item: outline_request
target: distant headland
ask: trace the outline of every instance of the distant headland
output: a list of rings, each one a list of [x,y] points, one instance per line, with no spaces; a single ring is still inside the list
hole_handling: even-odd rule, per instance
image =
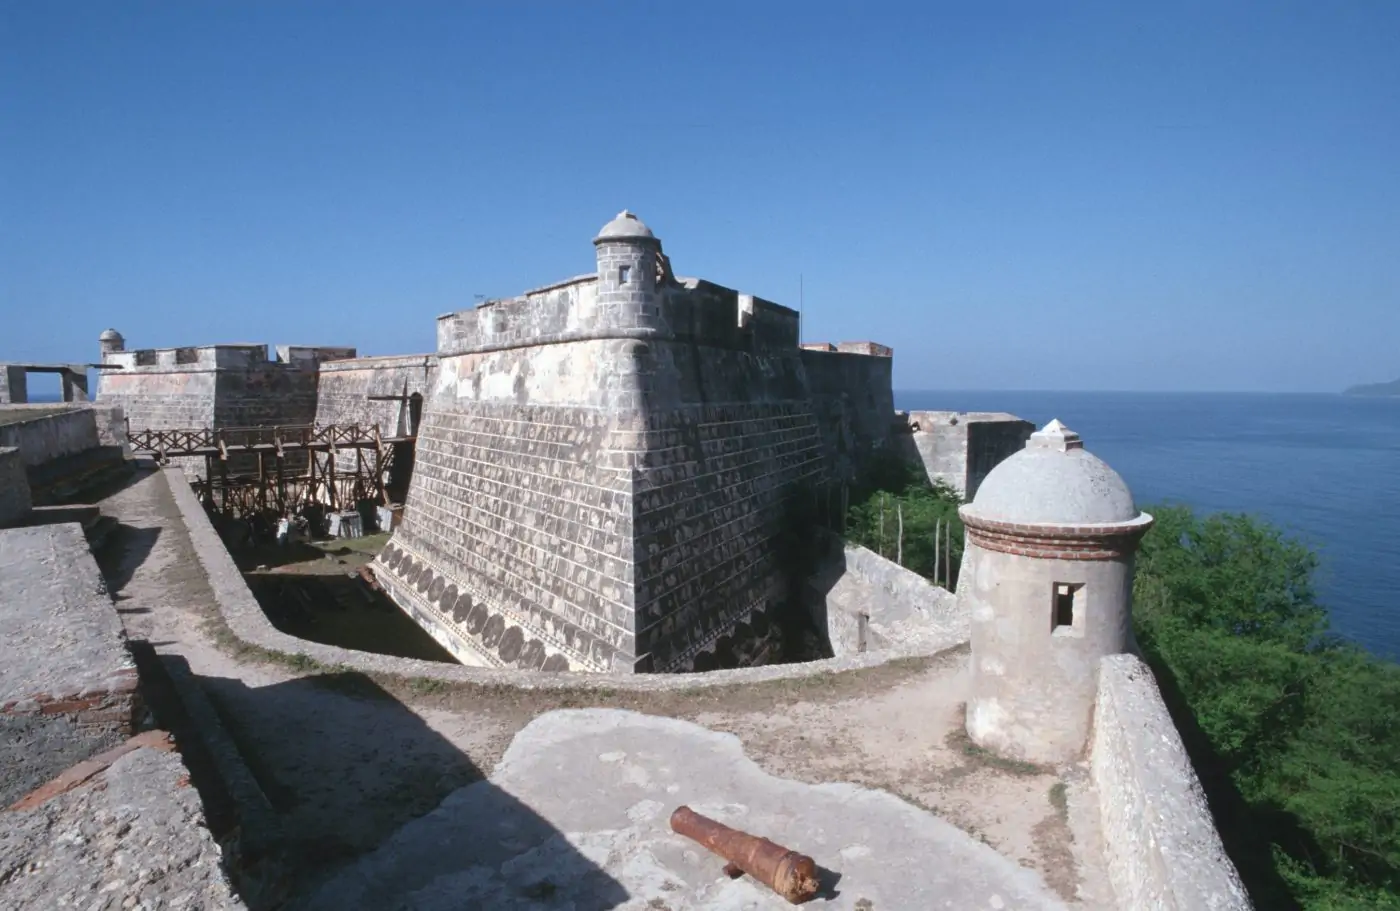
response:
[[[1400,378],[1390,382],[1358,385],[1347,388],[1342,394],[1353,396],[1391,396],[1400,397]]]

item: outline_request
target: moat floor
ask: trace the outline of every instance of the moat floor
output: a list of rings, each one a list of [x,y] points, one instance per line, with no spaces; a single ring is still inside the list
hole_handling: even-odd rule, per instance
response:
[[[283,667],[236,660],[205,629],[214,601],[163,476],[152,472],[102,503],[122,526],[99,558],[131,638],[149,640],[161,655],[189,663],[278,815],[296,863],[290,908],[304,907],[375,864],[375,848],[443,823],[443,816],[424,818],[447,798],[470,811],[453,825],[472,824],[481,793],[509,786],[530,813],[567,835],[584,835],[600,824],[639,840],[654,857],[683,843],[663,830],[672,794],[642,795],[627,768],[658,776],[657,767],[633,760],[599,765],[603,753],[642,757],[646,750],[623,744],[646,727],[621,725],[607,751],[557,720],[580,713],[555,713],[531,728],[502,764],[513,739],[533,720],[558,708],[604,707],[680,719],[738,739],[722,738],[748,756],[729,756],[735,774],[709,775],[703,790],[674,794],[675,801],[751,808],[725,820],[762,832],[842,873],[839,903],[813,902],[813,907],[897,909],[895,884],[874,882],[873,840],[844,842],[840,802],[827,803],[831,791],[799,785],[842,781],[888,792],[922,809],[923,835],[880,842],[885,871],[910,862],[966,884],[969,903],[952,907],[1112,907],[1103,873],[1094,796],[1081,766],[1049,770],[1002,762],[972,747],[961,732],[966,682],[966,650],[839,675],[690,693],[615,694],[525,692],[486,687],[438,693],[390,692],[360,673],[298,675]],[[643,894],[637,908],[787,907],[768,893],[733,903],[746,887],[704,879],[721,865],[702,856],[672,871],[686,886],[673,897]],[[687,725],[648,737],[677,758],[658,761],[673,769],[707,733]],[[443,850],[440,861],[423,849],[411,876],[463,874],[467,861]],[[501,884],[532,862],[523,843],[519,859],[503,861],[487,879]],[[600,841],[565,839],[549,844],[594,858]],[[541,747],[529,763],[519,759],[540,737],[577,741],[567,749]],[[564,755],[581,757],[550,778],[545,766]],[[642,889],[621,869],[606,866],[605,875]],[[995,850],[969,853],[978,841]],[[781,793],[787,810],[770,803]],[[663,805],[650,816],[648,800]]]

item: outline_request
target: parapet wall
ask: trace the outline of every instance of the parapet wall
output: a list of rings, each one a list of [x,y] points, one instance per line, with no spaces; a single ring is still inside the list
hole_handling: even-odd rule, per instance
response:
[[[20,522],[27,516],[32,506],[30,488],[28,482],[26,468],[18,448],[12,447],[0,447],[0,528]]]
[[[354,355],[353,348],[319,348],[303,346],[277,346],[277,360],[268,360],[266,345],[220,345],[196,347],[123,351],[104,353],[104,364],[121,367],[100,372],[97,401],[122,406],[133,430],[311,424],[315,418],[318,368],[324,362]]]
[[[94,409],[86,407],[73,407],[57,411],[36,409],[35,417],[0,423],[0,447],[15,447],[23,465],[30,468],[93,449],[99,445],[98,428]]]
[[[826,630],[833,655],[837,657],[900,646],[913,647],[931,653],[966,642],[970,635],[970,618],[966,610],[960,608],[955,595],[918,574],[863,547],[845,542],[837,535],[823,529],[814,529],[818,559],[815,571],[805,584],[804,601],[817,629]]]
[[[1090,755],[1091,777],[1098,793],[1108,874],[1121,908],[1131,911],[1243,911],[1252,907],[1236,871],[1221,842],[1203,792],[1150,669],[1136,656],[1123,654],[1102,658]]]
[[[597,276],[589,275],[545,287],[514,298],[488,302],[477,307],[441,316],[438,320],[438,354],[445,355],[486,352],[530,346],[607,339],[627,339],[688,342],[698,345],[746,350],[796,348],[799,316],[791,309],[699,279],[686,279],[674,286],[658,289],[647,304],[599,304]]]

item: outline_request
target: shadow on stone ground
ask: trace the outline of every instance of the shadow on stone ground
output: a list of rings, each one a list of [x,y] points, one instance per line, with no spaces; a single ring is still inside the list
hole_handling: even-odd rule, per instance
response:
[[[469,758],[368,677],[353,671],[308,677],[261,687],[249,687],[239,680],[211,677],[197,678],[250,771],[275,811],[290,882],[289,908],[295,908],[313,893],[316,886],[356,857],[375,848],[404,824],[432,810],[449,794],[486,776]],[[523,853],[561,834],[513,796],[501,792],[491,802],[500,811],[480,824],[495,827],[508,821]],[[622,887],[580,854],[571,864],[594,866],[590,880],[601,884],[579,908],[610,908],[627,898]],[[421,881],[404,889],[429,885]]]
[[[122,592],[131,581],[136,571],[150,555],[162,530],[158,527],[139,528],[119,523],[109,536],[106,542],[95,555],[100,569],[107,583],[108,589],[116,602],[118,613],[122,613]]]

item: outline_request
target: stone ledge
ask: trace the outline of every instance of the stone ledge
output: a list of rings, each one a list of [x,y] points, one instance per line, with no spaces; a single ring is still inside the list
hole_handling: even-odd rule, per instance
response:
[[[1124,654],[1102,658],[1090,756],[1090,773],[1098,795],[1108,873],[1120,908],[1168,911],[1246,911],[1253,908],[1233,864],[1225,852],[1198,779],[1149,668],[1137,656]]]
[[[136,668],[124,668],[114,672],[111,677],[99,684],[90,684],[78,689],[71,687],[53,692],[39,693],[7,701],[0,705],[0,714],[13,715],[70,715],[80,725],[113,725],[122,733],[129,734],[133,731],[136,716],[140,706]]]
[[[941,651],[921,645],[905,646],[800,664],[775,665],[680,675],[634,674],[584,674],[478,668],[375,654],[303,640],[277,630],[265,616],[178,466],[162,469],[191,540],[191,544],[215,595],[215,607],[233,635],[243,643],[289,658],[301,656],[324,665],[395,677],[428,679],[447,684],[505,686],[536,690],[604,690],[638,692],[677,691],[801,678],[874,667],[902,658],[927,657]]]
[[[67,715],[80,724],[112,725],[129,732],[139,705],[137,670],[127,648],[125,633],[88,544],[81,524],[72,522],[0,531],[0,660],[0,715]]]

